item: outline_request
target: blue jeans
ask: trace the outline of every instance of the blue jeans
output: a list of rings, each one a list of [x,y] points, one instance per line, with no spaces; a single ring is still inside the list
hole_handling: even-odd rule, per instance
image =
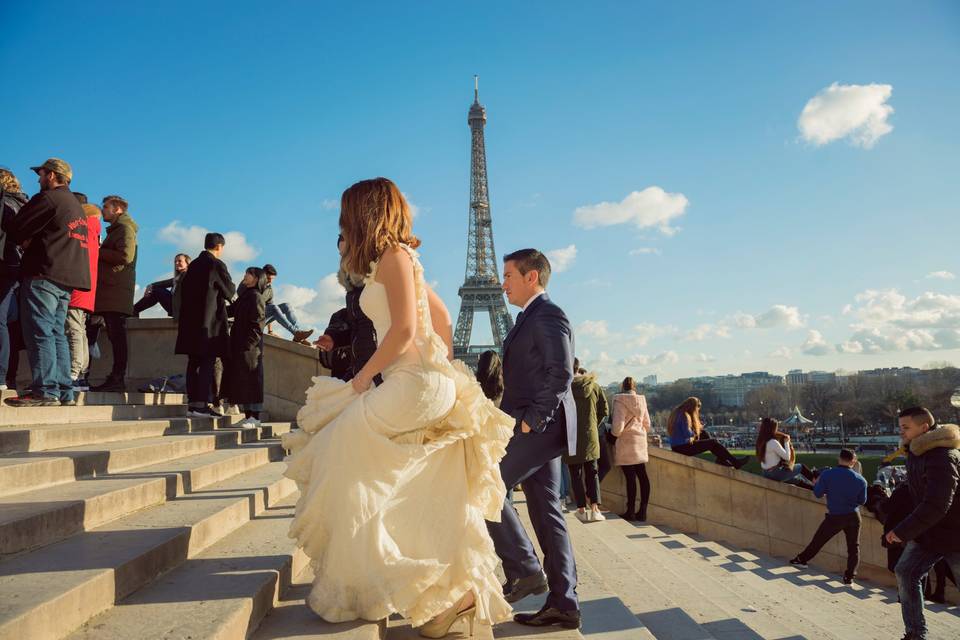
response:
[[[915,541],[909,541],[895,568],[901,606],[902,617],[906,631],[919,638],[926,638],[927,629],[924,617],[924,600],[921,581],[941,558],[949,564],[955,576],[960,576],[960,551],[956,552],[942,553],[926,549]]]
[[[269,324],[275,321],[292,334],[301,330],[297,319],[291,307],[286,303],[281,303],[278,305],[271,303],[265,305],[265,325]]]
[[[32,278],[22,282],[21,305],[20,313],[24,339],[32,374],[31,390],[34,396],[46,396],[68,401],[73,399],[72,382],[70,378],[70,352],[65,330],[66,315],[72,290],[46,279]]]
[[[16,293],[19,279],[14,275],[0,275],[0,384],[5,382],[9,362],[11,343],[8,326],[8,321],[11,311],[16,311]]]

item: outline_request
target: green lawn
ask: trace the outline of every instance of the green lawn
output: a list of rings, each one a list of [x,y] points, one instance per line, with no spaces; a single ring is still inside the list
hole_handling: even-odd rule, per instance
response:
[[[804,464],[808,467],[813,468],[831,467],[837,465],[837,454],[831,454],[807,453],[797,452],[797,462]],[[861,456],[859,459],[863,467],[863,474],[868,483],[872,483],[876,477],[877,470],[882,460],[882,456]],[[760,464],[753,450],[733,450],[730,452],[737,456],[749,455],[751,458],[747,465],[742,469],[759,475],[761,474]],[[713,457],[710,453],[700,454],[700,457],[712,461]]]

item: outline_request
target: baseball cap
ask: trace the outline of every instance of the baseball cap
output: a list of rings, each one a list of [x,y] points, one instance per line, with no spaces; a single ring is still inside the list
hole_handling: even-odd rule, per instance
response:
[[[66,177],[68,181],[72,180],[72,169],[70,165],[62,159],[56,158],[48,158],[42,165],[29,168],[36,173],[39,173],[39,169],[45,169],[48,171],[58,173]]]

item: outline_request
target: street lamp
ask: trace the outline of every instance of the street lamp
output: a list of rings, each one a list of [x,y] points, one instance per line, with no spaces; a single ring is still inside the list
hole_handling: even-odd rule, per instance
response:
[[[845,439],[845,434],[843,420],[843,413],[842,410],[839,414],[840,425],[840,429],[841,447],[845,447],[846,444]]]

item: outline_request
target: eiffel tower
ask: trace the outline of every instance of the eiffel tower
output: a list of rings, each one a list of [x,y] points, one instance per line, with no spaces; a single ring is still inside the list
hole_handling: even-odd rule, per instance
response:
[[[468,119],[472,137],[471,158],[470,206],[465,280],[458,293],[461,298],[461,305],[454,336],[454,357],[475,368],[480,353],[490,348],[502,354],[502,348],[505,337],[513,325],[513,320],[507,310],[501,285],[494,245],[489,200],[484,135],[486,113],[478,98],[478,77],[475,75],[475,99],[469,110]],[[474,317],[478,311],[486,311],[489,315],[494,345],[472,345],[471,340]]]

